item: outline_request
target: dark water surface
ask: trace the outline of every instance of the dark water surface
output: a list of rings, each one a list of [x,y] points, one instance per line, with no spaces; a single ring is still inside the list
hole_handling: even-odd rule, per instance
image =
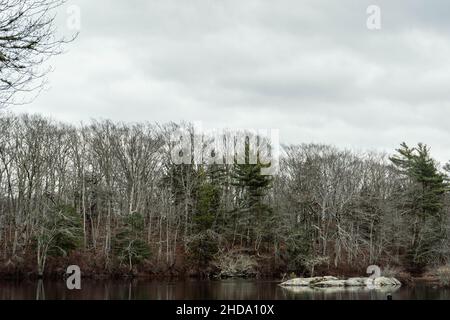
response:
[[[425,284],[408,287],[404,286],[396,290],[388,289],[379,290],[375,289],[322,289],[296,288],[287,289],[278,286],[279,281],[250,280],[200,281],[196,280],[178,281],[154,281],[138,280],[128,281],[116,280],[106,281],[82,280],[82,290],[68,290],[64,281],[23,281],[19,282],[7,281],[0,281],[0,300],[22,299],[46,299],[50,300],[69,299],[108,300],[166,300],[177,299],[200,300],[204,299],[245,300],[265,299],[270,300],[288,299],[321,300],[334,300],[338,299],[351,300],[368,300],[385,299],[390,292],[394,300],[409,299],[441,299],[450,300],[450,290],[437,288]]]

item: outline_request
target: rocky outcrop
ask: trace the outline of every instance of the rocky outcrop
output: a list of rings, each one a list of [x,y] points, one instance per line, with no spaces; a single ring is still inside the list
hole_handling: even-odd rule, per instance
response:
[[[348,286],[367,286],[371,284],[371,278],[363,277],[353,277],[355,278],[350,278],[346,280],[345,281],[345,285]]]
[[[400,281],[395,278],[382,277],[378,277],[373,280],[373,285],[376,286],[399,286],[401,285]]]
[[[323,277],[299,278],[295,278],[282,283],[279,285],[288,287],[289,286],[320,288],[341,287],[366,287],[373,288],[389,286],[401,286],[401,282],[394,278],[382,277],[373,278],[363,277],[358,277],[350,278],[343,280],[337,278],[332,276],[325,276]]]
[[[323,276],[325,277],[320,277],[300,278],[296,278],[286,281],[281,284],[283,286],[313,286],[317,283],[333,280],[338,280],[338,278],[331,276]]]
[[[321,281],[314,284],[314,287],[324,288],[333,287],[344,287],[345,285],[345,280],[324,280],[326,281]]]

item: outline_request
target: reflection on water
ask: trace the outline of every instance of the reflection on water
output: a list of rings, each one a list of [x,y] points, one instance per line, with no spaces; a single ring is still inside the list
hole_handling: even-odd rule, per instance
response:
[[[67,290],[65,281],[42,281],[0,282],[0,300],[30,299],[46,299],[50,300],[61,299],[114,300],[159,300],[184,299],[201,300],[205,299],[236,300],[253,300],[264,299],[268,300],[289,299],[320,300],[385,300],[388,294],[392,294],[394,300],[407,299],[443,299],[450,300],[450,290],[435,288],[429,285],[418,285],[414,287],[386,288],[369,290],[365,288],[319,288],[318,289],[294,287],[285,288],[278,286],[278,281],[251,280],[199,281],[195,280],[179,281],[148,281],[140,280],[124,281],[120,280],[102,281],[86,280],[82,281],[82,290]]]
[[[370,289],[366,287],[347,287],[317,288],[303,287],[291,286],[282,288],[294,295],[293,300],[296,297],[302,297],[299,299],[320,300],[334,300],[338,299],[353,300],[385,300],[388,295],[394,295],[394,293],[400,290],[401,286],[391,287],[382,287],[375,289]]]
[[[38,280],[37,284],[36,295],[36,300],[46,300],[45,295],[45,287],[43,281],[44,280]]]

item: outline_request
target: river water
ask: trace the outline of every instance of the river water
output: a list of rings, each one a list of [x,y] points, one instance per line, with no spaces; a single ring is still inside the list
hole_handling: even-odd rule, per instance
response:
[[[62,299],[113,300],[169,300],[173,299],[198,300],[208,299],[233,300],[283,300],[292,299],[315,300],[379,300],[386,299],[387,295],[391,294],[394,300],[415,299],[441,299],[450,300],[450,290],[423,284],[412,287],[403,286],[395,290],[391,289],[322,289],[298,288],[283,288],[279,286],[277,281],[251,280],[200,281],[196,280],[176,281],[152,281],[136,280],[128,281],[116,280],[106,281],[82,280],[82,290],[68,290],[64,281],[23,281],[19,282],[5,281],[0,281],[0,300],[25,300],[37,299],[58,300]]]

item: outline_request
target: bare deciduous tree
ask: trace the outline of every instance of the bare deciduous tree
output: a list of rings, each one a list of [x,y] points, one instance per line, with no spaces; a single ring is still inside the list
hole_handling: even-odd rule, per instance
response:
[[[205,275],[217,274],[227,276],[269,272],[266,268],[280,271],[313,274],[335,270],[362,270],[370,264],[401,266],[415,234],[410,230],[415,218],[411,211],[417,185],[394,167],[386,155],[374,153],[357,153],[324,145],[306,144],[284,147],[279,172],[270,184],[260,178],[254,167],[238,168],[238,164],[224,165],[206,165],[198,162],[194,165],[176,165],[171,158],[173,145],[170,135],[177,131],[178,125],[130,124],[100,121],[76,127],[36,116],[10,114],[0,118],[0,268],[12,266],[19,269],[37,256],[38,271],[42,273],[48,257],[54,263],[55,256],[50,254],[55,245],[85,258],[80,260],[99,272],[111,271],[116,267],[125,267],[127,273],[148,267],[147,261],[168,274],[176,270],[195,270]],[[439,224],[429,217],[420,234],[422,243],[434,234],[449,234],[448,214],[450,203],[447,190],[439,193]],[[438,257],[443,261],[449,258],[448,241],[432,241],[425,252],[432,258]],[[56,219],[62,215],[75,218],[76,225],[65,219]],[[195,131],[188,131],[193,138]]]
[[[44,67],[44,62],[51,56],[61,53],[61,45],[72,40],[57,37],[56,32],[54,11],[66,1],[64,0],[0,0],[0,108],[10,104],[19,103],[25,100],[18,101],[15,97],[17,92],[39,92],[45,82],[45,76],[51,69]]]

